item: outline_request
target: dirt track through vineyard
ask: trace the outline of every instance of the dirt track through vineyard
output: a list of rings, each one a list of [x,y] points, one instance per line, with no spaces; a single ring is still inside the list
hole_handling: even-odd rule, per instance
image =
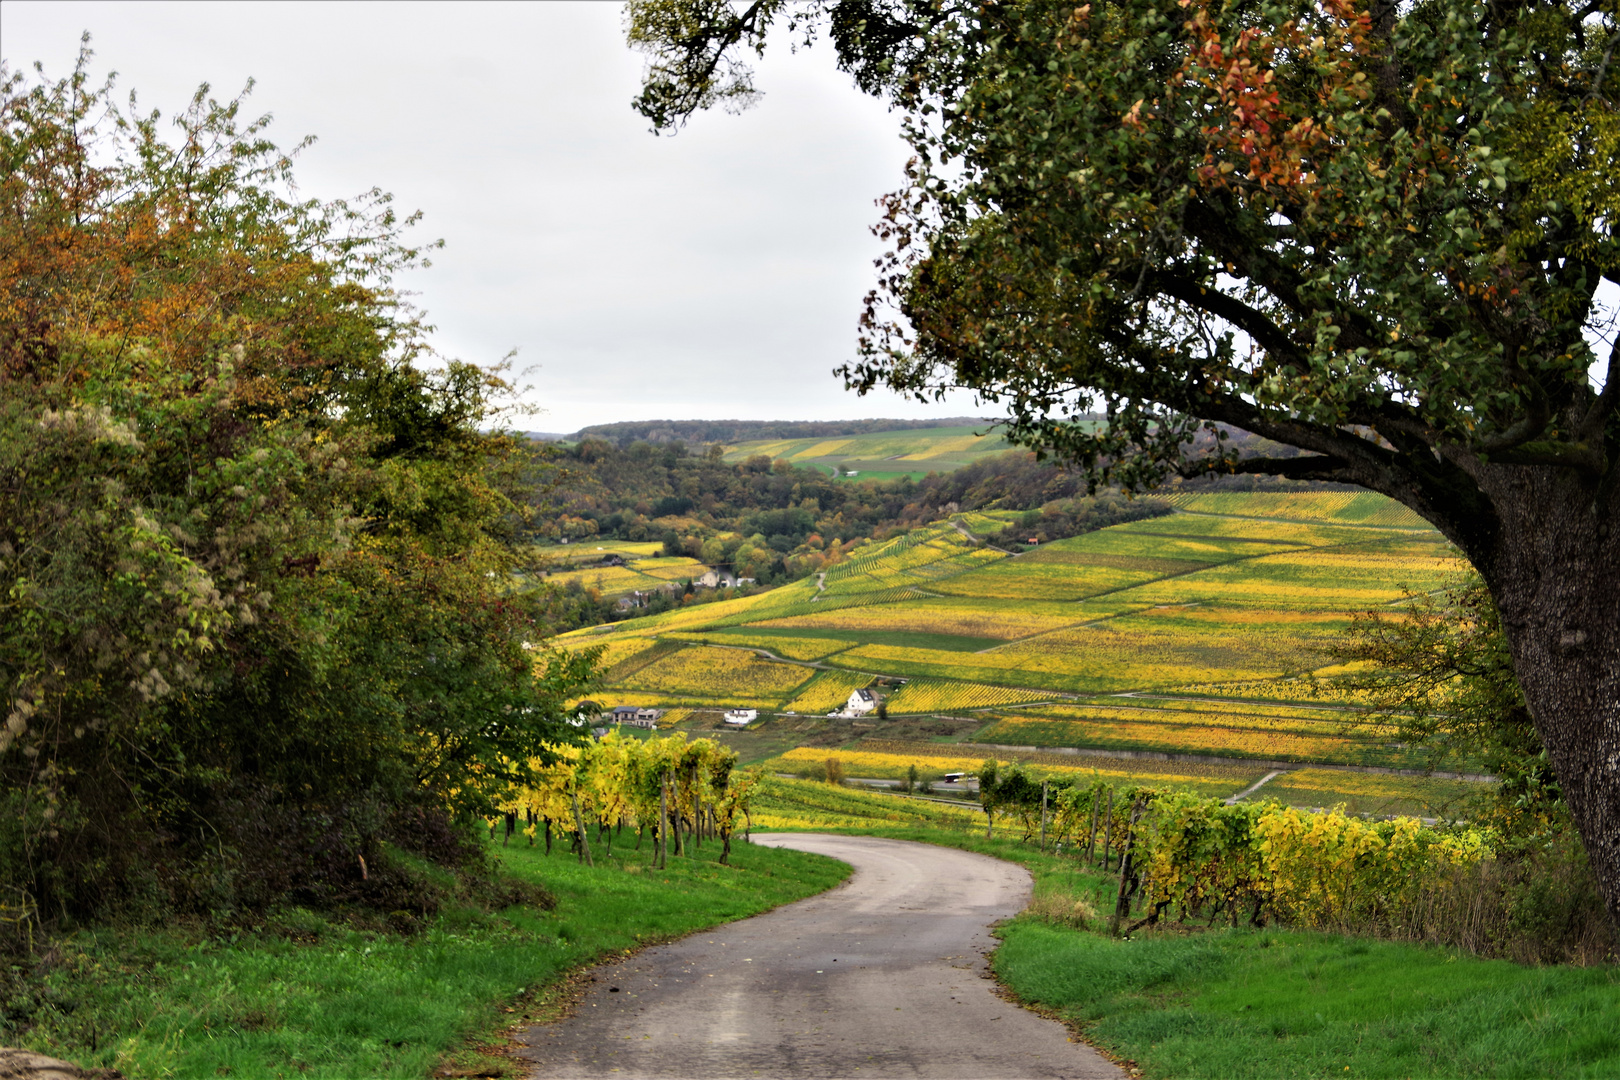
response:
[[[1124,1072],[1069,1036],[1062,1026],[1016,1007],[996,995],[983,956],[994,944],[987,928],[1025,906],[1031,881],[1022,867],[980,855],[905,841],[819,834],[769,834],[755,841],[828,855],[856,867],[850,881],[827,893],[602,967],[572,1017],[526,1030],[524,1038],[535,1078],[829,1078],[1123,1079]]]

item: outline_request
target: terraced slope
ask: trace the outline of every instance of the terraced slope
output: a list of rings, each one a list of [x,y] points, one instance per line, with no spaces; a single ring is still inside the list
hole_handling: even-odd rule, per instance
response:
[[[1440,535],[1387,500],[1360,493],[1174,495],[1178,514],[1109,528],[1010,556],[974,540],[971,527],[996,521],[987,515],[942,522],[894,540],[863,547],[824,576],[752,597],[678,611],[558,639],[566,647],[612,642],[608,696],[648,704],[731,705],[818,715],[877,679],[891,716],[948,714],[976,722],[975,742],[1362,766],[1411,764],[1406,750],[1375,734],[1352,729],[1321,648],[1343,630],[1354,612],[1399,605],[1408,593],[1440,589],[1460,567]],[[658,662],[621,675],[622,656],[655,647],[663,651]],[[721,666],[715,656],[757,650],[754,665]]]

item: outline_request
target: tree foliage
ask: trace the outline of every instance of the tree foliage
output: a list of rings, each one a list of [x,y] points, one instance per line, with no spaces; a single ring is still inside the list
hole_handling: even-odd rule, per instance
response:
[[[1437,525],[1476,566],[1496,603],[1526,702],[1616,920],[1620,922],[1620,422],[1614,317],[1599,287],[1620,285],[1620,239],[1616,235],[1620,138],[1614,66],[1620,15],[1611,3],[1468,0],[1105,0],[1081,5],[840,2],[821,6],[828,27],[860,8],[854,38],[834,36],[842,64],[905,109],[913,157],[905,187],[887,198],[880,228],[892,251],[863,318],[861,359],[842,370],[853,389],[891,388],[927,399],[960,386],[1007,407],[1012,437],[1087,464],[1097,479],[1150,487],[1174,472],[1238,471],[1355,483],[1398,499]],[[1189,439],[1225,423],[1308,453],[1239,460],[1215,438],[1209,453],[1186,455]],[[702,35],[660,42],[670,58]],[[1100,410],[1110,422],[1097,428],[1074,420]]]
[[[505,387],[496,372],[428,355],[421,320],[389,285],[395,272],[426,262],[382,191],[347,202],[298,199],[290,157],[266,138],[267,118],[245,119],[243,98],[218,102],[204,86],[170,125],[90,83],[86,48],[73,75],[58,81],[0,72],[0,715],[0,885],[57,914],[123,903],[223,908],[296,894],[315,899],[365,894],[384,841],[449,843],[438,819],[480,809],[526,774],[513,767],[571,729],[558,726],[566,700],[591,678],[590,660],[558,656],[537,663],[528,643],[542,636],[533,602],[505,594],[527,442],[493,433]]]
[[[1400,612],[1369,612],[1357,615],[1345,636],[1330,649],[1336,660],[1357,665],[1359,670],[1341,680],[1344,688],[1366,692],[1373,704],[1367,720],[1426,752],[1431,770],[1476,761],[1501,780],[1494,791],[1494,822],[1510,832],[1536,834],[1563,818],[1559,787],[1513,671],[1512,660],[1494,603],[1478,574],[1470,572],[1443,593],[1410,597]]]

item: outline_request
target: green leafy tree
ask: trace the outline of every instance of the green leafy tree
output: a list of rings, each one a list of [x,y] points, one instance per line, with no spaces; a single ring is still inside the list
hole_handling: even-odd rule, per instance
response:
[[[1374,611],[1358,615],[1347,633],[1330,650],[1337,660],[1357,665],[1359,670],[1342,681],[1346,687],[1367,692],[1374,705],[1367,719],[1426,754],[1430,769],[1480,762],[1502,781],[1494,790],[1495,817],[1512,831],[1534,834],[1563,818],[1558,783],[1523,698],[1495,606],[1480,576],[1471,572],[1443,593],[1412,597],[1398,614]]]
[[[1405,502],[1457,544],[1480,573],[1498,610],[1527,706],[1616,920],[1620,922],[1620,510],[1620,374],[1600,285],[1620,283],[1620,119],[1615,108],[1620,17],[1611,3],[1350,0],[1099,0],[1093,3],[952,5],[931,0],[841,0],[790,9],[803,34],[827,33],[857,84],[905,108],[914,156],[905,188],[888,197],[879,230],[893,251],[863,320],[863,358],[843,371],[855,390],[885,386],[926,399],[959,386],[1007,407],[1014,439],[1088,465],[1096,479],[1150,487],[1171,473],[1239,471],[1354,483]],[[753,88],[740,53],[762,47],[775,6],[648,0],[631,6],[630,41],[651,58],[640,110],[662,128],[711,103],[746,103]],[[1239,460],[1215,437],[1203,453],[1189,450],[1195,434],[1237,427],[1305,453]],[[1095,428],[1077,420],[1100,410],[1108,422]],[[1611,340],[1601,358],[1587,336]]]
[[[291,159],[264,136],[266,119],[243,120],[241,99],[220,103],[201,90],[167,133],[159,115],[125,112],[87,77],[88,49],[72,76],[57,82],[0,69],[0,703],[0,888],[29,895],[46,911],[84,913],[127,902],[221,910],[282,899],[364,898],[388,879],[382,840],[454,849],[445,822],[488,808],[547,739],[569,738],[563,707],[591,681],[591,657],[537,656],[546,600],[507,594],[513,538],[524,528],[520,479],[534,471],[523,440],[496,433],[504,385],[496,372],[453,361],[427,366],[418,318],[389,286],[393,273],[424,260],[381,192],[348,203],[297,200],[291,187]]]

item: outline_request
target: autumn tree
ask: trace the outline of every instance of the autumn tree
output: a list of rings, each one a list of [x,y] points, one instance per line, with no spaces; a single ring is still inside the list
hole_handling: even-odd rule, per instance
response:
[[[1479,570],[1499,613],[1526,704],[1616,920],[1620,921],[1620,400],[1609,289],[1620,283],[1620,119],[1615,110],[1620,13],[1606,0],[1512,4],[1466,0],[1143,0],[965,5],[939,0],[840,0],[815,6],[651,0],[630,5],[629,40],[650,57],[640,109],[659,128],[675,128],[693,108],[746,102],[754,88],[744,52],[763,47],[772,20],[791,19],[800,36],[828,35],[857,83],[904,108],[914,156],[905,187],[887,198],[879,229],[892,251],[863,319],[861,359],[842,370],[854,390],[886,386],[925,399],[959,387],[1005,405],[1014,438],[1089,466],[1095,478],[1148,488],[1174,473],[1249,472],[1353,483],[1399,500],[1437,526]],[[1228,424],[1307,452],[1277,459],[1188,452],[1195,433]],[[1088,410],[1108,415],[1100,430],[1073,422]]]
[[[173,121],[117,104],[108,86],[89,81],[87,49],[73,74],[59,82],[0,69],[0,883],[9,903],[80,914],[123,903],[225,909],[299,896],[310,902],[365,894],[387,876],[383,843],[450,842],[445,822],[489,807],[547,741],[568,738],[563,706],[591,677],[590,657],[537,654],[538,604],[504,589],[524,503],[514,485],[531,470],[522,440],[498,433],[503,385],[497,372],[429,355],[419,319],[392,287],[393,275],[424,257],[380,191],[345,203],[298,198],[291,163],[237,100],[215,101],[205,87]]]

